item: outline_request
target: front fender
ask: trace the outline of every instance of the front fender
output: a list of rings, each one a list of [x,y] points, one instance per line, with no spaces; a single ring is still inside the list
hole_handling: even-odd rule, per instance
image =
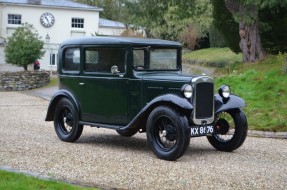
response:
[[[148,103],[136,116],[126,127],[120,128],[122,129],[137,128],[139,129],[143,127],[144,125],[144,127],[150,112],[156,107],[162,105],[166,105],[175,107],[182,111],[185,114],[190,114],[193,109],[193,107],[191,103],[186,99],[172,94],[165,94],[167,95],[162,95],[157,97]]]
[[[80,106],[77,100],[72,93],[66,90],[60,90],[56,92],[51,99],[49,104],[47,113],[45,121],[53,121],[55,109],[58,102],[61,98],[66,98],[73,102],[75,106],[78,111],[78,113],[81,113],[80,111]],[[81,118],[81,114],[79,116],[79,118]]]
[[[230,95],[229,99],[225,100],[218,94],[217,93],[214,97],[215,105],[215,114],[216,114],[223,111],[231,109],[240,108],[245,107],[246,105],[243,99],[238,96],[234,95]]]
[[[167,95],[162,95],[155,98],[146,105],[143,109],[150,107],[155,104],[166,103],[172,104],[177,106],[185,110],[190,110],[190,112],[193,108],[192,104],[185,98],[180,97],[176,95],[170,94],[165,94]]]

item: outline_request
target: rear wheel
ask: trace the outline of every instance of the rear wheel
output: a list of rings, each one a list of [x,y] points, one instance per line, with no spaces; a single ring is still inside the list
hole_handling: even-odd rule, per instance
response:
[[[188,122],[186,117],[179,114],[173,109],[169,107],[164,106],[160,106],[153,110],[150,114],[147,121],[147,127],[146,131],[147,137],[148,142],[154,153],[157,157],[166,160],[175,160],[181,157],[186,151],[189,145],[190,141],[190,129],[188,126]]]
[[[66,98],[62,98],[57,104],[54,117],[54,127],[57,134],[59,138],[63,141],[69,142],[73,142],[77,140],[81,135],[83,130],[83,125],[79,125],[79,119],[78,112],[75,108],[73,103],[68,99]]]
[[[246,139],[248,126],[247,127],[247,122],[245,114],[239,109],[235,109],[233,110],[229,110],[221,112],[216,115],[215,132],[212,136],[207,136],[208,140],[213,147],[217,149],[217,150],[230,152],[240,147]]]

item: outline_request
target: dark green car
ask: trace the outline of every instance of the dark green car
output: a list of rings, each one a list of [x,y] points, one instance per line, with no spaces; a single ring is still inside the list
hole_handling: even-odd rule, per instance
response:
[[[218,91],[218,94],[214,94],[214,80],[207,76],[186,76],[182,75],[181,55],[182,45],[176,42],[153,39],[111,37],[87,37],[67,40],[63,42],[59,49],[59,63],[58,67],[59,85],[60,90],[53,96],[47,112],[46,121],[54,121],[55,131],[60,139],[67,142],[74,142],[81,136],[84,124],[94,127],[114,129],[122,136],[130,137],[139,132],[146,132],[149,145],[157,157],[167,160],[175,160],[183,155],[189,146],[191,137],[207,136],[208,141],[218,150],[231,151],[241,146],[247,136],[247,120],[241,109],[245,104],[241,98],[230,93],[230,88],[223,84]]]

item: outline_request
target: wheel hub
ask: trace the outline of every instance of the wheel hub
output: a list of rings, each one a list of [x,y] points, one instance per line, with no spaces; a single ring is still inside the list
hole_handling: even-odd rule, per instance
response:
[[[228,133],[230,127],[228,121],[227,121],[224,119],[219,119],[216,123],[215,127],[216,126],[217,133],[222,134],[220,135],[224,135]]]
[[[70,113],[66,115],[65,119],[64,119],[66,124],[70,126],[73,126],[73,117]]]
[[[167,140],[172,141],[176,140],[176,132],[174,128],[170,125],[168,125],[164,128],[166,129],[162,131],[162,136],[166,138]]]

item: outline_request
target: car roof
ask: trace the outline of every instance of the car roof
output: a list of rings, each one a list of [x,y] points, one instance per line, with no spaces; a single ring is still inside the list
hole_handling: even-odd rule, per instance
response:
[[[94,37],[89,37],[71,38],[66,40],[61,44],[62,48],[63,46],[72,45],[128,45],[139,46],[143,45],[160,46],[166,46],[181,47],[181,44],[177,42],[165,40],[158,39],[142,38],[122,37],[100,37],[96,36]]]

